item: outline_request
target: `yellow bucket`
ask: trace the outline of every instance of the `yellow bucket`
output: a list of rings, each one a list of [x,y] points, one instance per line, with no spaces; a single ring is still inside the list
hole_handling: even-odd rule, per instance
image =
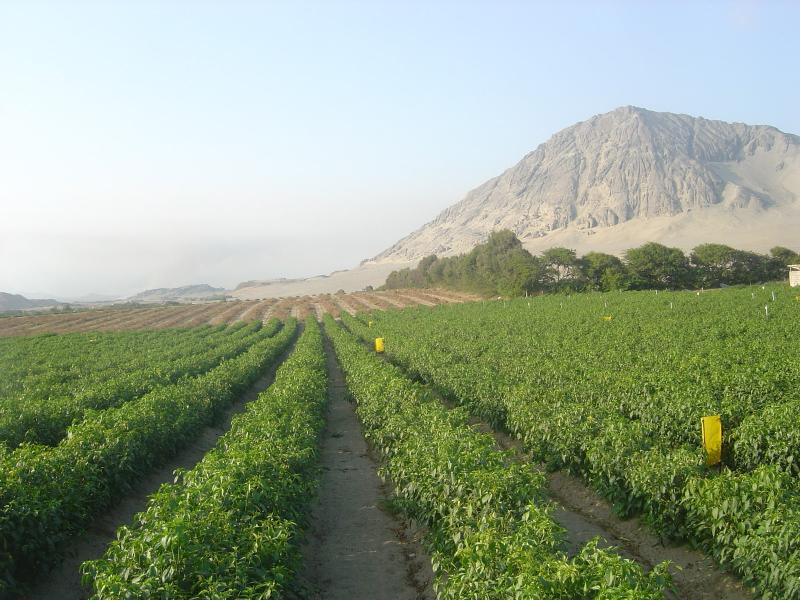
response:
[[[378,353],[383,353],[384,351],[384,338],[380,337],[382,338],[375,338],[375,351]]]

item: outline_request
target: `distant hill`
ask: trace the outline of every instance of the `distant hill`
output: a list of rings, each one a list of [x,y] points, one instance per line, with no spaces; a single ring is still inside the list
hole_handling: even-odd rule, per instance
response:
[[[200,284],[198,285],[191,285],[174,288],[161,288],[146,290],[127,299],[132,302],[151,303],[170,302],[168,301],[186,302],[194,300],[201,300],[220,299],[224,297],[226,293],[225,288],[214,287],[207,284]]]
[[[52,307],[58,306],[63,304],[54,299],[29,299],[21,295],[0,292],[0,312]]]
[[[720,242],[739,248],[763,252],[776,245],[796,246],[800,223],[800,138],[769,126],[721,122],[672,113],[661,113],[628,106],[597,116],[560,131],[505,172],[479,186],[434,219],[362,265],[417,261],[428,254],[451,255],[467,252],[494,230],[511,229],[533,253],[554,246],[567,246],[583,253],[593,250],[617,253],[651,240],[688,249],[702,242]]]

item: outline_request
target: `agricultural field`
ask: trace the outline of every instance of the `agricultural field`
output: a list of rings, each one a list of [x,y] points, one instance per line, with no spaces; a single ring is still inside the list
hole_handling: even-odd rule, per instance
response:
[[[521,441],[534,463],[580,476],[612,503],[618,516],[639,516],[659,537],[695,544],[738,575],[764,598],[794,598],[800,596],[800,462],[800,300],[787,286],[774,285],[704,292],[635,292],[538,297],[424,310],[419,309],[344,318],[345,325],[367,342],[382,336],[387,357],[477,418]],[[720,415],[723,429],[722,464],[708,467],[701,438],[700,419],[708,415]]]
[[[337,317],[343,312],[351,314],[365,310],[402,308],[415,305],[430,306],[475,300],[476,296],[465,293],[440,290],[389,290],[376,292],[357,292],[249,300],[222,301],[179,305],[157,305],[142,307],[127,307],[123,304],[105,308],[88,309],[56,314],[34,314],[22,316],[0,316],[0,336],[9,336],[97,331],[137,331],[157,329],[197,327],[203,325],[218,325],[254,321],[266,322],[273,318],[284,320],[290,317],[302,320],[310,314],[320,319],[325,313]]]
[[[361,293],[338,299],[340,310],[251,311],[242,319],[211,324],[207,306],[194,306],[193,326],[176,328],[174,316],[153,321],[171,326],[113,331],[0,335],[0,598],[452,598],[517,599],[800,598],[800,491],[798,487],[800,302],[787,286],[773,285],[702,292],[618,292],[475,301],[436,290],[418,290],[414,307],[403,293]],[[720,415],[723,433],[721,463],[710,465],[700,432],[701,417]]]

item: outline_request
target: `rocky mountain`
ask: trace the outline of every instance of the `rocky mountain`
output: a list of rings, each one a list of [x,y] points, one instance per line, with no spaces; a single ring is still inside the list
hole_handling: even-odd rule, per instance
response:
[[[61,303],[54,299],[29,299],[21,295],[0,292],[0,312],[23,310],[59,306]]]
[[[226,293],[225,288],[214,287],[206,284],[184,286],[175,288],[159,288],[147,290],[128,298],[129,301],[146,303],[151,302],[155,303],[173,301],[182,302],[186,302],[194,300],[202,300],[221,299]]]
[[[449,255],[468,251],[495,229],[512,229],[532,252],[561,244],[585,252],[591,249],[618,253],[647,241],[658,241],[688,249],[701,242],[720,242],[744,249],[764,251],[777,244],[797,247],[800,233],[800,138],[769,126],[754,126],[659,112],[628,106],[597,116],[558,132],[511,168],[468,193],[464,199],[442,212],[439,216],[364,264],[410,262],[429,254]]]

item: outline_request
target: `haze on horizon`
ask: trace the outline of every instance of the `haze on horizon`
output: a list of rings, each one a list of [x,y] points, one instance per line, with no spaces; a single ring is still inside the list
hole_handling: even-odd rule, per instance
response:
[[[0,2],[0,291],[66,297],[93,292],[126,296],[147,288],[203,283],[231,287],[246,279],[309,276],[352,267],[423,224],[475,186],[505,170],[559,129],[622,105],[777,127],[800,134],[796,34],[800,5],[790,2],[637,3],[355,2],[194,2]]]

